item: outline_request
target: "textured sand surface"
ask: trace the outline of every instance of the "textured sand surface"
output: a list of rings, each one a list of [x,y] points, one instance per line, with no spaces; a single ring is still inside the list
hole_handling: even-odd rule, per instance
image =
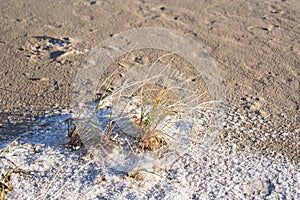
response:
[[[196,40],[208,53],[214,61],[224,81],[228,106],[226,123],[218,141],[221,148],[225,148],[223,155],[215,152],[210,156],[211,160],[193,167],[182,158],[173,168],[174,172],[164,172],[174,181],[163,183],[143,189],[141,198],[147,198],[150,193],[159,193],[165,191],[165,198],[171,198],[179,189],[189,193],[187,198],[198,197],[202,195],[212,195],[211,198],[222,198],[227,195],[229,199],[235,198],[240,199],[253,195],[258,198],[283,199],[299,198],[299,143],[300,139],[299,130],[300,118],[299,114],[300,98],[300,7],[299,0],[237,1],[224,0],[206,1],[139,1],[135,0],[123,2],[98,0],[94,1],[40,1],[34,0],[22,1],[2,1],[0,9],[0,140],[1,146],[21,133],[32,131],[32,125],[39,116],[69,107],[72,101],[73,84],[78,68],[93,48],[97,47],[105,39],[117,34],[131,29],[145,27],[162,27],[178,31]],[[133,198],[140,189],[126,181],[112,190],[120,194],[127,187],[125,196],[109,193],[99,195],[104,198]],[[236,153],[230,162],[237,162],[239,170],[235,171],[229,165],[212,165],[206,162],[215,162],[234,152]],[[122,182],[120,176],[113,174],[109,182],[102,190],[107,192],[111,186]],[[60,152],[62,157],[68,157],[69,152],[61,153],[68,150],[57,148],[62,142],[58,142],[50,149],[55,154]],[[16,190],[19,195],[23,188],[32,188],[30,195],[36,194],[39,184],[32,186],[17,186]],[[202,175],[209,167],[216,174],[219,178]],[[86,192],[91,185],[72,185]],[[195,157],[199,149],[196,144],[193,152],[189,152],[187,156]],[[96,192],[85,198],[95,198],[99,188],[94,188]],[[32,158],[37,160],[40,152],[47,152],[47,148],[43,149]],[[25,138],[26,143],[37,143],[31,139]],[[67,133],[66,128],[62,128],[64,137]],[[238,177],[242,179],[235,181],[231,177]],[[23,148],[21,143],[14,148]],[[203,162],[202,157],[194,162]],[[230,150],[230,145],[234,145],[234,150]],[[75,163],[71,160],[69,168]],[[20,157],[26,164],[26,158]],[[282,182],[282,176],[288,177]],[[246,166],[249,158],[250,167]],[[43,166],[41,170],[48,171]],[[20,175],[20,181],[25,178]],[[40,144],[46,143],[41,139]],[[57,169],[51,169],[53,173]],[[80,177],[76,180],[80,182]]]
[[[10,184],[14,189],[8,194],[11,199],[135,199],[298,199],[300,195],[299,182],[299,164],[292,163],[289,159],[282,154],[272,151],[256,149],[245,145],[243,141],[247,132],[244,126],[252,126],[254,131],[268,122],[263,120],[257,120],[255,116],[245,117],[236,111],[230,111],[226,120],[225,126],[232,128],[226,134],[212,140],[210,134],[204,133],[194,139],[196,139],[184,154],[167,167],[156,166],[155,174],[145,172],[129,174],[111,168],[108,161],[102,158],[94,159],[84,156],[80,152],[69,150],[61,145],[69,140],[64,132],[67,128],[66,119],[70,118],[69,114],[56,115],[39,121],[39,125],[21,135],[21,138],[9,144],[7,148],[1,152],[1,161],[0,168],[2,174],[6,174],[11,166],[14,170]],[[260,134],[258,143],[276,139],[280,134],[291,137],[295,134],[299,134],[299,132],[275,132]],[[208,126],[209,117],[203,117],[203,126]]]

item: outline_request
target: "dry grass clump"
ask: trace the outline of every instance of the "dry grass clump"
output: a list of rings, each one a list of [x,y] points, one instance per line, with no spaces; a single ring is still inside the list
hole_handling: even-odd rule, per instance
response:
[[[159,133],[151,134],[150,136],[144,137],[140,139],[139,140],[139,146],[137,147],[143,151],[156,151],[162,148],[166,145],[167,145],[167,141],[165,137],[163,137],[163,134],[158,132]]]
[[[118,70],[111,73],[99,86],[99,98],[96,104],[90,110],[89,116],[83,120],[85,123],[78,123],[74,141],[77,141],[77,136],[79,135],[85,148],[94,155],[94,158],[105,159],[112,165],[116,166],[120,170],[128,171],[138,168],[142,168],[149,162],[166,157],[178,156],[189,144],[189,136],[194,130],[193,120],[196,118],[200,107],[204,105],[197,103],[201,95],[190,87],[188,82],[178,71],[174,70],[169,66],[155,66],[156,61],[149,65],[140,67],[137,71],[129,71],[126,76],[119,76],[119,81],[115,77],[117,76]]]

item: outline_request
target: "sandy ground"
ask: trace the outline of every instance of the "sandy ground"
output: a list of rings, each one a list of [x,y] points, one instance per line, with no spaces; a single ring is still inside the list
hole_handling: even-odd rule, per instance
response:
[[[98,46],[103,40],[121,32],[135,28],[148,27],[162,27],[178,31],[196,40],[211,56],[224,80],[228,105],[228,114],[232,113],[248,120],[248,123],[234,126],[239,121],[229,117],[220,139],[221,144],[232,143],[237,144],[237,151],[252,148],[256,149],[250,155],[266,156],[267,160],[277,155],[285,160],[278,163],[290,162],[288,169],[295,167],[288,176],[296,179],[293,173],[299,169],[299,142],[300,70],[299,56],[300,52],[300,2],[296,0],[240,1],[223,0],[217,1],[131,1],[124,2],[110,1],[38,1],[34,0],[22,1],[2,1],[0,9],[0,113],[0,140],[3,144],[16,135],[30,130],[32,123],[41,115],[69,107],[72,101],[72,86],[79,66],[93,48]],[[258,194],[259,198],[266,198],[265,194],[272,191],[271,186],[266,186],[266,193],[262,195]],[[291,192],[289,197],[297,198],[297,192]],[[49,45],[49,41],[58,44],[55,48]],[[201,194],[201,189],[195,190],[194,195]],[[168,192],[171,186],[161,186]],[[69,52],[64,58],[59,54]],[[298,187],[291,182],[290,187]],[[277,170],[281,167],[272,166]],[[244,190],[239,189],[238,195]],[[60,39],[55,42],[53,38]]]

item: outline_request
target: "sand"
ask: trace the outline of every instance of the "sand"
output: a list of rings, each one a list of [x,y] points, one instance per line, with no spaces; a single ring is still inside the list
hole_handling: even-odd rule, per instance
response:
[[[77,174],[73,185],[65,190],[64,197],[75,197],[79,195],[87,199],[100,198],[151,198],[173,198],[180,190],[186,199],[206,197],[236,199],[255,197],[259,199],[286,198],[299,198],[299,143],[300,65],[299,61],[300,47],[300,2],[296,0],[236,1],[223,0],[219,1],[130,1],[124,2],[98,1],[19,1],[14,0],[2,2],[0,10],[0,64],[0,140],[2,148],[21,134],[21,139],[10,153],[22,152],[13,162],[19,162],[25,170],[38,170],[38,167],[31,166],[28,159],[45,159],[43,155],[51,152],[60,156],[49,159],[59,166],[70,157],[66,169],[70,174],[61,175],[61,182],[57,182],[57,186],[51,185],[51,190],[56,191],[60,188],[75,170],[79,171],[77,153],[61,147],[68,139],[65,125],[48,137],[55,142],[50,145],[42,138],[44,132],[34,129],[40,117],[61,113],[63,109],[71,110],[73,85],[80,67],[91,51],[98,46],[106,39],[128,30],[146,27],[161,27],[177,31],[197,41],[213,60],[224,82],[227,106],[225,123],[217,141],[219,149],[207,156],[208,160],[201,156],[196,156],[201,150],[201,140],[169,169],[159,172],[169,179],[143,187],[137,186],[135,182],[127,179],[117,173],[101,168],[101,164],[93,164],[91,171],[99,171],[89,175],[97,177],[105,174],[107,181],[100,187],[95,185],[95,178],[88,184],[89,179]],[[52,180],[51,175],[26,176],[21,173],[13,175],[13,184],[16,198],[26,198],[25,192],[29,188],[28,198],[47,193],[45,188]],[[22,145],[31,143],[38,146],[42,145],[41,150],[28,155]],[[41,164],[39,171],[55,173],[57,169]],[[216,162],[229,155],[231,160],[224,164]],[[3,162],[1,167],[7,169],[8,164]],[[29,132],[36,136],[32,138],[25,134]],[[33,185],[33,180],[45,183]],[[0,156],[12,158],[8,153]],[[232,169],[233,162],[237,165],[236,170]],[[75,189],[74,196],[67,194]],[[56,119],[48,123],[53,126]],[[88,194],[89,188],[93,188]]]

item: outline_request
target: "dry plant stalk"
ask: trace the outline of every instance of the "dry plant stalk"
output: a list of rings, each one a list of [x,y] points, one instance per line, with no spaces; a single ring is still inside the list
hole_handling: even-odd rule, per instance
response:
[[[1,180],[0,184],[1,188],[0,196],[0,200],[2,200],[6,199],[6,190],[11,191],[12,189],[12,187],[9,182],[11,181],[11,176],[14,170],[11,168],[9,168],[4,176],[4,174],[1,174],[2,177]]]

